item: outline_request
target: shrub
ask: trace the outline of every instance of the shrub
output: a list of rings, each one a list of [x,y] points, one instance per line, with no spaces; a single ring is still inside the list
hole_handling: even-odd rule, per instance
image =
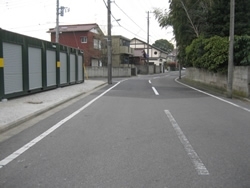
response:
[[[234,53],[234,61],[235,65],[242,66],[249,66],[250,64],[250,36],[244,35],[246,36],[235,36]]]

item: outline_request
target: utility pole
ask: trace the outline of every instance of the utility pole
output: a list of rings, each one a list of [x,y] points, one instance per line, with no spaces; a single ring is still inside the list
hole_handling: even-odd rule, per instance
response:
[[[111,46],[112,42],[111,44],[111,4],[110,0],[107,0],[108,7],[106,8],[108,8],[107,13],[108,17],[107,15],[108,32],[107,48],[108,55],[107,53],[108,59],[108,64],[107,62],[108,68],[107,66],[108,70],[108,84],[112,84],[112,61]]]
[[[229,50],[228,67],[228,77],[227,92],[227,96],[228,98],[232,98],[232,94],[233,78],[233,74],[234,64],[233,60],[234,54],[233,48],[234,50],[234,30],[235,12],[235,0],[231,0],[230,5],[230,29],[229,46]]]
[[[59,9],[59,0],[57,0],[56,5],[56,43],[59,43],[59,14],[62,16],[64,16],[64,11],[67,12],[68,12],[71,10],[67,7],[61,6]]]
[[[147,64],[149,67],[149,10],[147,13],[147,57],[146,55],[147,60]]]
[[[56,7],[56,43],[59,43],[59,0],[57,0]]]

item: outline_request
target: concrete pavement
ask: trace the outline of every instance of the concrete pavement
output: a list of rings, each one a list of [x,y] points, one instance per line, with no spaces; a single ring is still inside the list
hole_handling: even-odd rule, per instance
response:
[[[15,127],[31,118],[43,113],[55,107],[81,95],[85,94],[92,91],[97,88],[102,86],[106,84],[107,82],[103,80],[85,80],[85,82],[80,84],[76,84],[71,86],[68,86],[47,91],[38,93],[32,95],[21,97],[0,102],[0,133],[4,132],[14,127]]]

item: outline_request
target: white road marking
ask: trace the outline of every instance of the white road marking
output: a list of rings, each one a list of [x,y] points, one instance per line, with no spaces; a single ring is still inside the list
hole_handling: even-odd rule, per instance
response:
[[[186,137],[177,123],[172,115],[169,110],[165,110],[165,112],[169,119],[178,136],[186,151],[188,155],[191,159],[193,164],[194,164],[196,170],[199,175],[209,175],[209,173],[205,166],[202,162],[198,155],[195,151]]]
[[[119,82],[95,98],[79,109],[59,122],[43,133],[25,145],[8,156],[4,159],[0,161],[0,168],[4,167],[6,165],[12,161],[30,148],[36,144],[47,136],[58,128],[66,122],[71,119],[79,113],[85,109],[97,100],[115,87],[122,82]]]
[[[177,80],[179,78],[176,78],[175,81],[180,84],[190,88],[204,94],[212,97],[224,102],[234,106],[241,109],[246,111],[249,112],[250,112],[250,109],[243,107],[227,100],[221,98],[211,94],[205,92],[190,86],[180,82]]]
[[[151,84],[151,80],[147,81]]]
[[[159,95],[158,91],[154,88],[156,87],[152,87],[153,91],[154,91],[155,95]]]

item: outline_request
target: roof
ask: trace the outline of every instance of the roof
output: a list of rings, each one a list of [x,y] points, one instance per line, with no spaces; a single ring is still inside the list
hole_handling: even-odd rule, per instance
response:
[[[124,39],[130,41],[132,40],[130,39],[129,39],[121,35],[113,35],[110,37],[115,38],[119,38]]]
[[[153,48],[163,53],[168,54],[166,51],[162,50],[159,48],[149,44],[149,47]],[[131,41],[134,40],[140,41],[141,43],[147,45],[147,42],[145,42],[137,38],[133,38],[132,40],[131,38]],[[133,45],[133,43],[130,44]]]
[[[84,31],[89,31],[94,28],[98,28],[100,29],[98,25],[99,24],[93,23],[89,24],[83,24],[67,25],[59,25],[59,31],[62,32],[69,32]],[[48,32],[47,30],[47,33],[54,33],[56,32],[56,28],[50,28]]]

